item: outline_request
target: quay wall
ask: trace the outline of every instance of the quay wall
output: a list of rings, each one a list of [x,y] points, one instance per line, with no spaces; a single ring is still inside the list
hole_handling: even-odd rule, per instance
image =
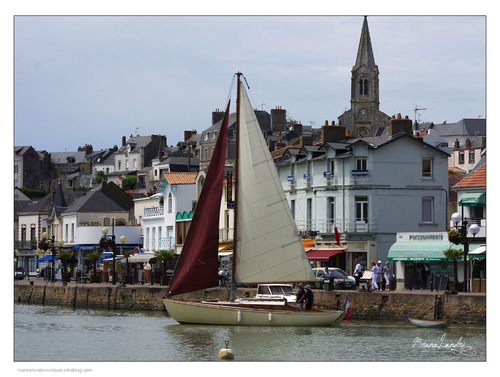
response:
[[[54,286],[56,285],[14,285],[14,302],[82,308],[165,311],[162,299],[167,295],[167,286],[102,286],[80,285]],[[366,292],[346,291],[327,291],[314,290],[315,306],[326,309],[342,307],[348,294],[352,319],[373,320],[406,320],[410,317],[433,318],[434,310],[430,309],[434,304],[438,294],[429,292],[407,292],[403,291],[370,293]],[[459,323],[480,324],[486,324],[486,296],[479,294],[466,294],[460,293],[456,295],[444,294],[443,317],[451,322]],[[177,296],[176,298],[198,301],[209,299],[228,300],[228,290],[216,288]],[[239,288],[236,293],[238,297],[251,297],[255,295],[255,289],[247,289]]]

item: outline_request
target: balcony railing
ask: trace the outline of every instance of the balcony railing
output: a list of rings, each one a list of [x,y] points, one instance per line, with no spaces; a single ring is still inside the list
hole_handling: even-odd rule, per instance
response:
[[[160,217],[164,216],[164,207],[162,206],[158,206],[154,207],[149,207],[144,209],[144,215],[143,219],[149,218]]]
[[[35,241],[14,241],[14,249],[25,250],[32,250],[36,249],[37,245],[37,242]]]
[[[298,231],[316,231],[320,233],[334,233],[336,226],[339,233],[372,233],[377,231],[377,219],[371,219],[371,218],[364,221],[360,221],[353,219],[347,219],[343,221],[339,219],[333,220],[327,220],[323,219],[315,220],[314,219],[308,220],[297,220],[295,221]]]
[[[174,237],[162,237],[164,238],[160,238],[159,245],[159,249],[162,250],[172,250],[174,247]]]

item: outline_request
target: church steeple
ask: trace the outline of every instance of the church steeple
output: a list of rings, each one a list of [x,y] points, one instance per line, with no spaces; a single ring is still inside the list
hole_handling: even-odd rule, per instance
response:
[[[365,15],[364,19],[358,50],[355,66],[353,67],[353,71],[359,68],[363,65],[370,70],[376,67],[372,48],[370,36],[367,19]]]
[[[341,123],[346,126],[349,131],[357,137],[361,137],[372,136],[376,134],[379,127],[386,126],[389,118],[388,116],[379,110],[379,72],[378,67],[375,62],[366,15],[363,22],[356,60],[351,72],[351,109],[347,111],[338,118]]]

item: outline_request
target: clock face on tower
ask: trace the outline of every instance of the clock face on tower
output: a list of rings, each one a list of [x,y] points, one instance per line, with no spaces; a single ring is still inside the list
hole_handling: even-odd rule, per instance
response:
[[[366,115],[367,112],[366,109],[362,108],[360,111],[360,113],[362,116]]]

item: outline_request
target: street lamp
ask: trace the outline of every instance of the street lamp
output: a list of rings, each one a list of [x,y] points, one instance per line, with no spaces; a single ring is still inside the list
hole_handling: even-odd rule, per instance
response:
[[[50,244],[52,256],[52,263],[51,280],[53,284],[55,280],[55,235],[52,235]],[[49,236],[47,232],[43,232],[42,234],[42,238],[45,240],[49,240]]]
[[[105,245],[106,248],[111,246],[113,258],[113,269],[112,284],[115,285],[116,283],[116,258],[115,245],[114,224],[114,218],[113,221],[112,226],[113,232],[109,239],[107,235],[109,233],[109,229],[107,227],[103,227],[101,231],[103,235],[101,239],[100,245]]]
[[[451,219],[453,223],[455,228],[460,232],[461,236],[462,243],[464,246],[464,292],[468,292],[468,283],[469,285],[467,270],[467,260],[469,249],[469,240],[467,236],[468,230],[474,237],[479,233],[480,227],[476,224],[472,224],[467,230],[468,221],[466,217],[463,217],[463,205],[462,208],[462,214],[456,212],[452,214]],[[461,222],[460,226],[457,224]]]

